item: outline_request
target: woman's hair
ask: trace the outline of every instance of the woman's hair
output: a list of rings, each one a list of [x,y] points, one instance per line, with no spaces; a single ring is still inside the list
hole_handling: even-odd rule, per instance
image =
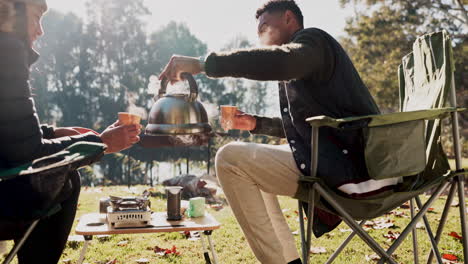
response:
[[[0,32],[12,32],[14,28],[15,20],[15,11],[14,4],[12,1],[6,0],[0,0]]]

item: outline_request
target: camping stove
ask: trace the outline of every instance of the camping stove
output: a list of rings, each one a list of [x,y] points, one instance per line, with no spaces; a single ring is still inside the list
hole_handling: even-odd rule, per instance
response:
[[[129,197],[123,198],[110,196],[110,204],[107,208],[107,220],[110,226],[115,228],[134,227],[144,227],[148,225],[151,221],[151,217],[150,200],[146,197]]]

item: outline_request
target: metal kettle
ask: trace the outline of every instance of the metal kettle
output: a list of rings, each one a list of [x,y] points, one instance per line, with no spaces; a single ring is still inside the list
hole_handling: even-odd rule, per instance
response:
[[[210,133],[212,129],[208,121],[207,113],[203,105],[197,101],[198,93],[198,87],[195,80],[191,74],[182,72],[181,77],[188,81],[190,88],[190,94],[166,94],[166,89],[169,82],[165,77],[161,83],[161,87],[150,112],[147,127],[146,125],[145,134],[153,136],[170,135],[205,134]]]

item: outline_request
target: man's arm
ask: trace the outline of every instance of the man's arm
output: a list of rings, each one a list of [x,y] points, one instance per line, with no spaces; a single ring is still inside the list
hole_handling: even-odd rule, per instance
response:
[[[211,53],[207,58],[205,64],[205,71],[208,76],[213,77],[239,77],[257,80],[278,80],[278,81],[309,78],[313,78],[318,81],[330,79],[334,62],[334,56],[325,38],[317,30],[309,29],[300,31],[290,44],[261,48],[246,49],[229,52]]]
[[[254,116],[256,120],[256,125],[255,129],[250,131],[253,134],[260,134],[282,138],[286,138],[284,131],[281,118],[276,117],[272,118],[255,115]]]
[[[324,81],[329,79],[332,75],[335,63],[335,59],[334,54],[328,42],[322,34],[322,33],[315,29],[305,29],[297,33],[291,43],[280,46],[274,46],[262,48],[255,48],[239,50],[228,52],[211,53],[207,58],[205,62],[200,62],[198,58],[174,55],[158,78],[162,79],[166,78],[173,83],[179,81],[181,73],[186,72],[193,74],[198,74],[204,72],[210,77],[229,77],[246,78],[256,80],[275,80],[280,81],[306,78],[318,81]]]

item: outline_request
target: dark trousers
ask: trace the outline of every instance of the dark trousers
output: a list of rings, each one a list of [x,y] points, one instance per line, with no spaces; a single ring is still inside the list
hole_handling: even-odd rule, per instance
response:
[[[81,182],[78,172],[70,172],[70,178],[72,185],[71,191],[67,193],[61,205],[62,209],[57,213],[49,217],[40,220],[38,224],[18,253],[19,264],[35,264],[39,263],[44,264],[54,264],[58,263],[68,239],[68,236],[71,230],[76,213],[79,195],[80,194]]]

